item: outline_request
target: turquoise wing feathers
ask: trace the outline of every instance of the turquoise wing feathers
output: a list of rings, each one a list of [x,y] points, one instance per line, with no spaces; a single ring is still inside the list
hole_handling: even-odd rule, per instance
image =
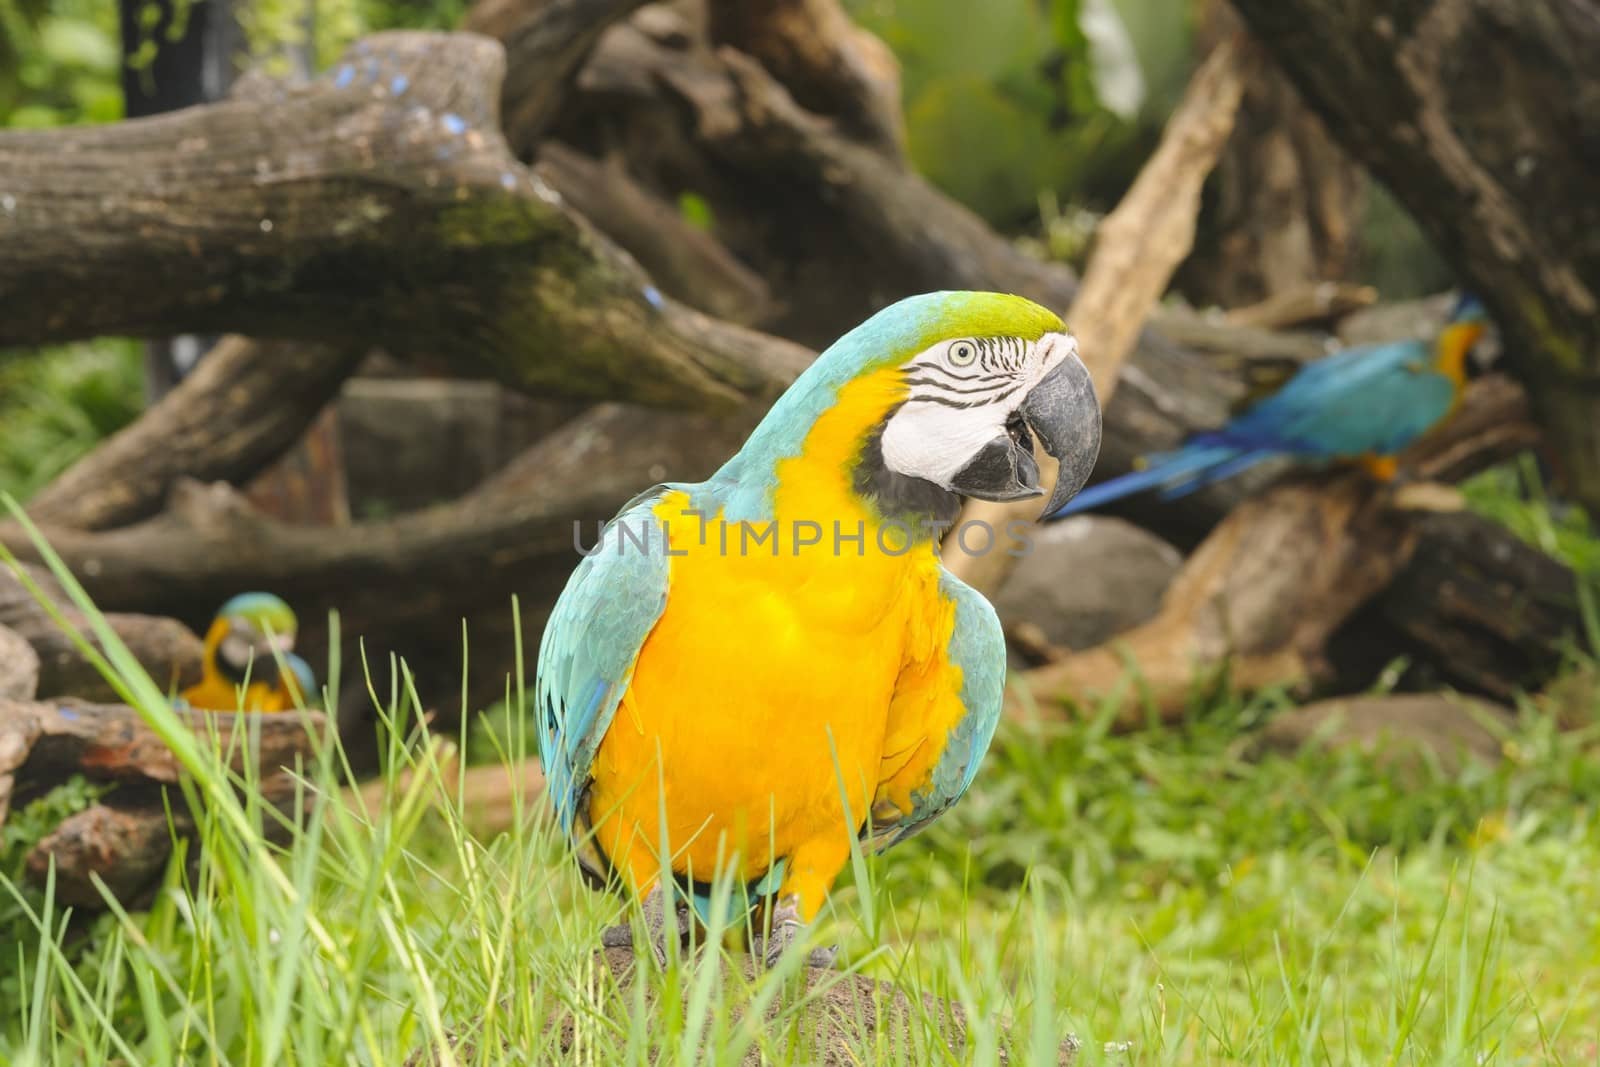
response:
[[[669,560],[659,540],[643,548],[615,532],[619,522],[638,534],[648,528],[661,532],[651,510],[667,487],[658,487],[626,505],[602,534],[596,550],[578,565],[546,625],[537,664],[535,690],[540,749],[549,793],[563,831],[575,837],[583,797],[597,749],[629,684],[639,651],[664,610],[669,582]]]
[[[989,747],[1001,716],[1007,657],[1003,628],[993,607],[985,597],[947,571],[940,575],[940,593],[955,604],[955,620],[947,651],[948,659],[962,671],[960,699],[966,711],[949,735],[926,789],[913,794],[913,811],[895,820],[872,822],[870,844],[877,852],[887,849],[922,830],[957,802],[970,786]]]

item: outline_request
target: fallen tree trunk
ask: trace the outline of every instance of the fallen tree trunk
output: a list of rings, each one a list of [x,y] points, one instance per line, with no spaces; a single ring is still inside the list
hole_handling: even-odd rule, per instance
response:
[[[53,869],[58,901],[97,910],[105,905],[95,880],[99,879],[123,904],[135,907],[160,876],[172,853],[173,839],[192,832],[196,823],[182,795],[171,790],[183,772],[172,752],[132,707],[71,701],[43,704],[0,700],[0,824],[4,823],[8,801],[41,795],[74,774],[119,786],[107,798],[65,819],[28,853],[26,872],[39,885]],[[260,769],[260,792],[267,803],[286,810],[300,791],[294,772],[311,758],[314,738],[323,731],[323,717],[315,712],[257,716],[181,711],[177,713],[205,741],[223,752],[235,773],[251,765]]]
[[[144,335],[234,330],[261,337],[296,337],[446,357],[526,389],[699,408],[732,409],[748,396],[771,397],[804,364],[801,350],[701,316],[660,296],[635,266],[560,204],[558,196],[514,160],[499,133],[498,103],[504,56],[494,41],[467,35],[388,33],[359,41],[327,75],[307,85],[109,126],[0,133],[0,170],[8,174],[5,212],[0,212],[0,301],[10,310],[0,323],[0,344],[38,343],[113,333]]]
[[[1592,515],[1600,515],[1600,200],[1600,158],[1592,149],[1600,140],[1600,1],[1562,0],[1520,4],[1486,0],[1422,0],[1388,12],[1332,0],[1235,0],[1235,6],[1343,145],[1389,187],[1488,307],[1507,338],[1513,371],[1523,379],[1564,460],[1574,495]]]

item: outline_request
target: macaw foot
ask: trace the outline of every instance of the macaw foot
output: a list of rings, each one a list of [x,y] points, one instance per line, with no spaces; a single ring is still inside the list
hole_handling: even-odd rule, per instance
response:
[[[1368,454],[1359,458],[1357,462],[1373,480],[1386,484],[1395,483],[1402,473],[1397,457]]]
[[[798,898],[792,895],[780,900],[772,915],[769,934],[753,946],[753,954],[759,955],[768,969],[775,967],[786,953],[792,951],[803,941],[807,927],[800,915]],[[838,951],[838,945],[809,950],[805,961],[808,967],[826,969],[833,967]]]
[[[690,930],[691,922],[688,903],[680,900],[676,904],[672,923],[667,920],[668,903],[666,890],[659,884],[641,902],[643,939],[659,965],[665,968],[669,959],[668,938],[675,938],[680,946]],[[601,943],[604,948],[635,948],[635,932],[632,924],[624,922],[607,928],[601,933]]]

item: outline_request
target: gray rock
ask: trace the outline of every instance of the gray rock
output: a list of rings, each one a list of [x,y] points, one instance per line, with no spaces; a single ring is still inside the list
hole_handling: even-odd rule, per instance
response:
[[[1254,736],[1250,746],[1257,756],[1267,751],[1296,752],[1310,743],[1329,748],[1354,747],[1380,754],[1384,762],[1397,767],[1413,765],[1429,752],[1446,772],[1454,773],[1467,758],[1493,765],[1503,759],[1503,744],[1495,726],[1512,724],[1513,716],[1510,710],[1447,692],[1330,699],[1279,714]]]
[[[1083,514],[1034,530],[1029,556],[1021,561],[992,600],[1007,626],[1025,622],[1036,626],[1053,645],[1078,650],[1094,647],[1153,616],[1183,559],[1176,549],[1155,535],[1124,520]]]

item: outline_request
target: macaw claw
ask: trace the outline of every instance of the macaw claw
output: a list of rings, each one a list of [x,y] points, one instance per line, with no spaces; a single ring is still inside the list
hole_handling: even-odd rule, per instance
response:
[[[649,892],[641,903],[644,940],[658,964],[665,969],[669,960],[668,937],[675,935],[680,947],[690,930],[691,923],[688,903],[679,900],[675,908],[675,922],[669,925],[666,920],[667,893],[658,885]],[[636,948],[634,925],[624,922],[603,929],[600,943],[604,948]]]
[[[800,917],[797,899],[791,896],[780,902],[772,915],[771,930],[767,937],[755,945],[752,954],[759,955],[767,969],[775,968],[786,953],[792,951],[803,939],[807,927]],[[833,968],[839,949],[839,945],[814,948],[806,954],[806,967],[828,969]]]

